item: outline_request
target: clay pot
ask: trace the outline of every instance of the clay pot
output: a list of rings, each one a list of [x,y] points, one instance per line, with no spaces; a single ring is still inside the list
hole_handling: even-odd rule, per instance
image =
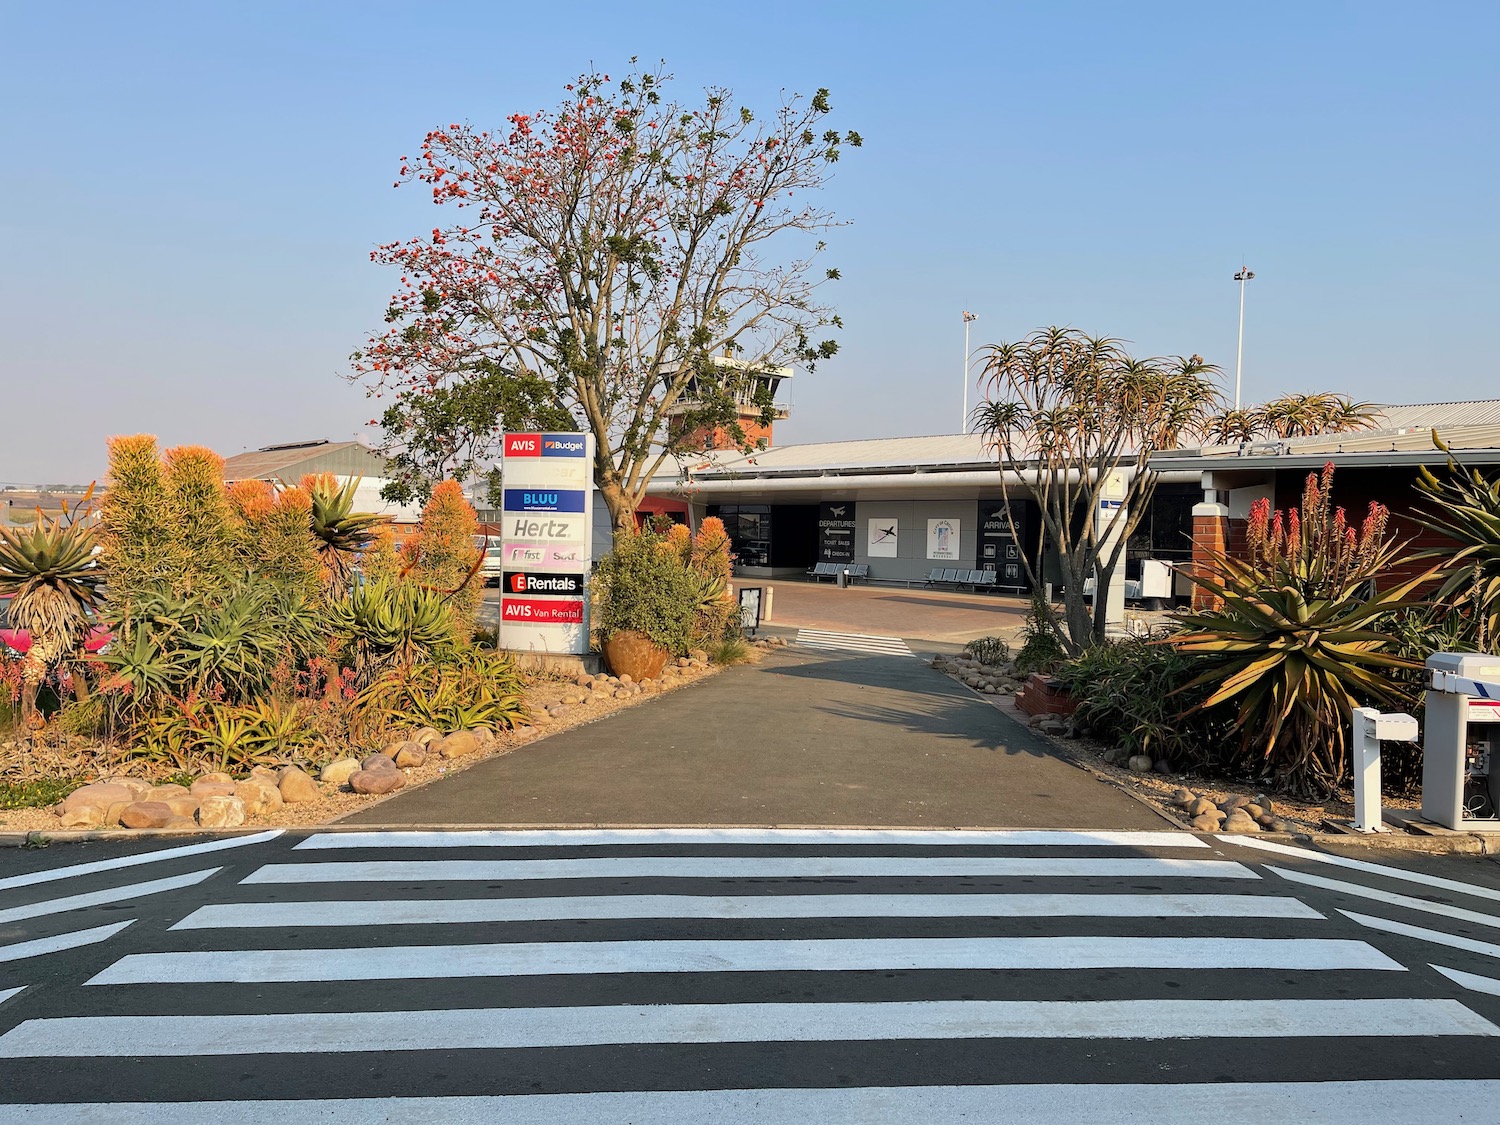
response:
[[[622,631],[604,641],[601,646],[604,657],[612,673],[617,676],[629,676],[636,681],[658,678],[671,654],[667,650],[657,645],[643,634],[633,631]]]

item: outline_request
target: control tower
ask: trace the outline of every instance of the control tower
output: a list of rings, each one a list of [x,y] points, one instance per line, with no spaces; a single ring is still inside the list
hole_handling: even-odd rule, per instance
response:
[[[790,404],[782,398],[786,382],[793,377],[793,368],[758,365],[729,356],[712,359],[717,379],[722,380],[732,395],[738,411],[738,422],[749,445],[768,447],[772,445],[772,424],[789,416]],[[723,425],[696,425],[691,416],[702,403],[696,374],[688,383],[681,397],[668,411],[670,440],[689,449],[708,451],[738,449],[741,445]],[[664,368],[664,377],[669,379],[676,373],[675,365]],[[771,413],[771,422],[762,422],[768,407]]]

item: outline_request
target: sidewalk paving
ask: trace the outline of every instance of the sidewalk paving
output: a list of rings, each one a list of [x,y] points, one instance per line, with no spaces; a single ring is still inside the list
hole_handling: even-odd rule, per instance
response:
[[[1019,632],[1030,605],[1026,599],[938,590],[860,585],[843,588],[830,584],[787,580],[735,578],[732,586],[773,586],[773,616],[766,625],[783,628],[805,627],[961,644],[980,637],[999,635],[1009,639]]]
[[[770,825],[1162,829],[1165,822],[1139,801],[1051,754],[1043,740],[918,659],[783,650],[756,666],[734,667],[694,687],[536,742],[343,819],[348,825]]]

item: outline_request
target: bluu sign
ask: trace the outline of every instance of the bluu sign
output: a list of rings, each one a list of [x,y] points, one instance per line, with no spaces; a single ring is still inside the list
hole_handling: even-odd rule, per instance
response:
[[[503,499],[504,511],[509,512],[550,512],[582,514],[585,510],[585,493],[581,490],[527,489],[505,489]]]

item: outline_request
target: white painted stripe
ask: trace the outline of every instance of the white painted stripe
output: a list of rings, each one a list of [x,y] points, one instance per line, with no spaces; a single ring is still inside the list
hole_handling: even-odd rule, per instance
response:
[[[218,872],[222,868],[212,868],[189,874],[39,902],[0,911],[0,924],[146,896],[191,886],[201,882]]]
[[[1447,933],[1340,909],[1340,913],[1366,927],[1492,957],[1500,957],[1500,945],[1478,941]]]
[[[1195,835],[1180,831],[994,830],[964,829],[901,830],[721,828],[717,829],[668,828],[587,830],[565,829],[345,832],[327,832],[310,836],[295,845],[295,850],[387,848],[418,848],[652,845],[692,846],[713,845],[985,846],[1020,847],[1094,846],[1136,848],[1208,848],[1208,844]]]
[[[1289,881],[1372,900],[1385,905],[1410,909],[1494,928],[1500,928],[1500,917],[1480,912],[1463,909],[1344,881],[1329,879],[1308,873],[1266,865],[1266,869]]]
[[[624,857],[523,860],[456,860],[282,863],[264,865],[241,881],[248,884],[571,879],[689,878],[758,879],[872,877],[1035,877],[1260,879],[1252,870],[1232,861],[1153,858],[985,857],[955,856],[933,857],[724,857]]]
[[[152,953],[128,955],[89,980],[89,985],[213,982],[239,983],[448,978],[623,973],[822,972],[914,970],[1069,970],[1102,968],[1350,970],[1406,971],[1366,942],[1339,939],[1163,938],[1082,937],[1068,936],[1033,938],[901,938],[796,940],[691,940],[567,942]]]
[[[277,829],[251,835],[220,839],[204,843],[165,849],[19,875],[0,880],[0,890],[4,890],[155,862],[165,861],[269,841],[283,835],[283,830]]]
[[[1493,1122],[1500,1099],[1500,1080],[1196,1083],[980,1085],[582,1093],[453,1097],[414,1097],[194,1102],[75,1103],[0,1105],[0,1125],[235,1125],[496,1125],[577,1125],[582,1122],[712,1125],[967,1125],[1076,1125],[1080,1122],[1202,1125],[1206,1121],[1296,1122],[1300,1125],[1361,1125],[1389,1121],[1415,1125]]]
[[[798,639],[798,643],[805,646],[834,648],[861,651],[876,651],[908,654],[911,650],[904,642],[897,639],[881,640],[866,640],[849,637],[830,636],[816,637],[801,635]]]
[[[890,655],[904,657],[911,657],[915,655],[906,647],[897,648],[833,642],[798,640],[799,647],[830,651],[870,653],[880,655]]]
[[[1154,1000],[1090,1002],[960,1001],[555,1007],[373,1012],[187,1016],[96,1016],[29,1020],[0,1037],[0,1058],[186,1056],[291,1053],[426,1051],[435,1043],[462,1044],[465,1049],[514,1049],[636,1044],[816,1042],[999,1038],[1054,1039],[1274,1038],[1348,1035],[1350,1027],[1380,1027],[1384,1036],[1496,1036],[1500,1029],[1454,999],[1282,1000]]]
[[[0,1004],[17,995],[24,990],[26,986],[22,986],[3,990],[0,990]]]
[[[104,941],[133,923],[132,919],[110,925],[7,945],[0,947],[0,962],[14,961],[66,950]]]
[[[873,641],[904,644],[903,640],[899,637],[887,635],[877,635],[863,634],[808,628],[801,628],[798,635],[828,638]]]
[[[1447,968],[1433,964],[1429,966],[1444,976],[1467,989],[1491,995],[1500,996],[1500,980]]]
[[[553,920],[664,919],[916,918],[1101,917],[1125,918],[1256,917],[1323,919],[1323,915],[1295,898],[1242,895],[1130,895],[1047,894],[871,895],[850,894],[746,896],[635,895],[449,900],[348,900],[207,905],[170,927],[175,930],[193,929],[498,923]]]
[[[1485,887],[1373,863],[1343,857],[1244,836],[1225,835],[1217,837],[1219,841],[1305,860],[1313,861],[1472,896],[1500,902],[1500,891]]]

